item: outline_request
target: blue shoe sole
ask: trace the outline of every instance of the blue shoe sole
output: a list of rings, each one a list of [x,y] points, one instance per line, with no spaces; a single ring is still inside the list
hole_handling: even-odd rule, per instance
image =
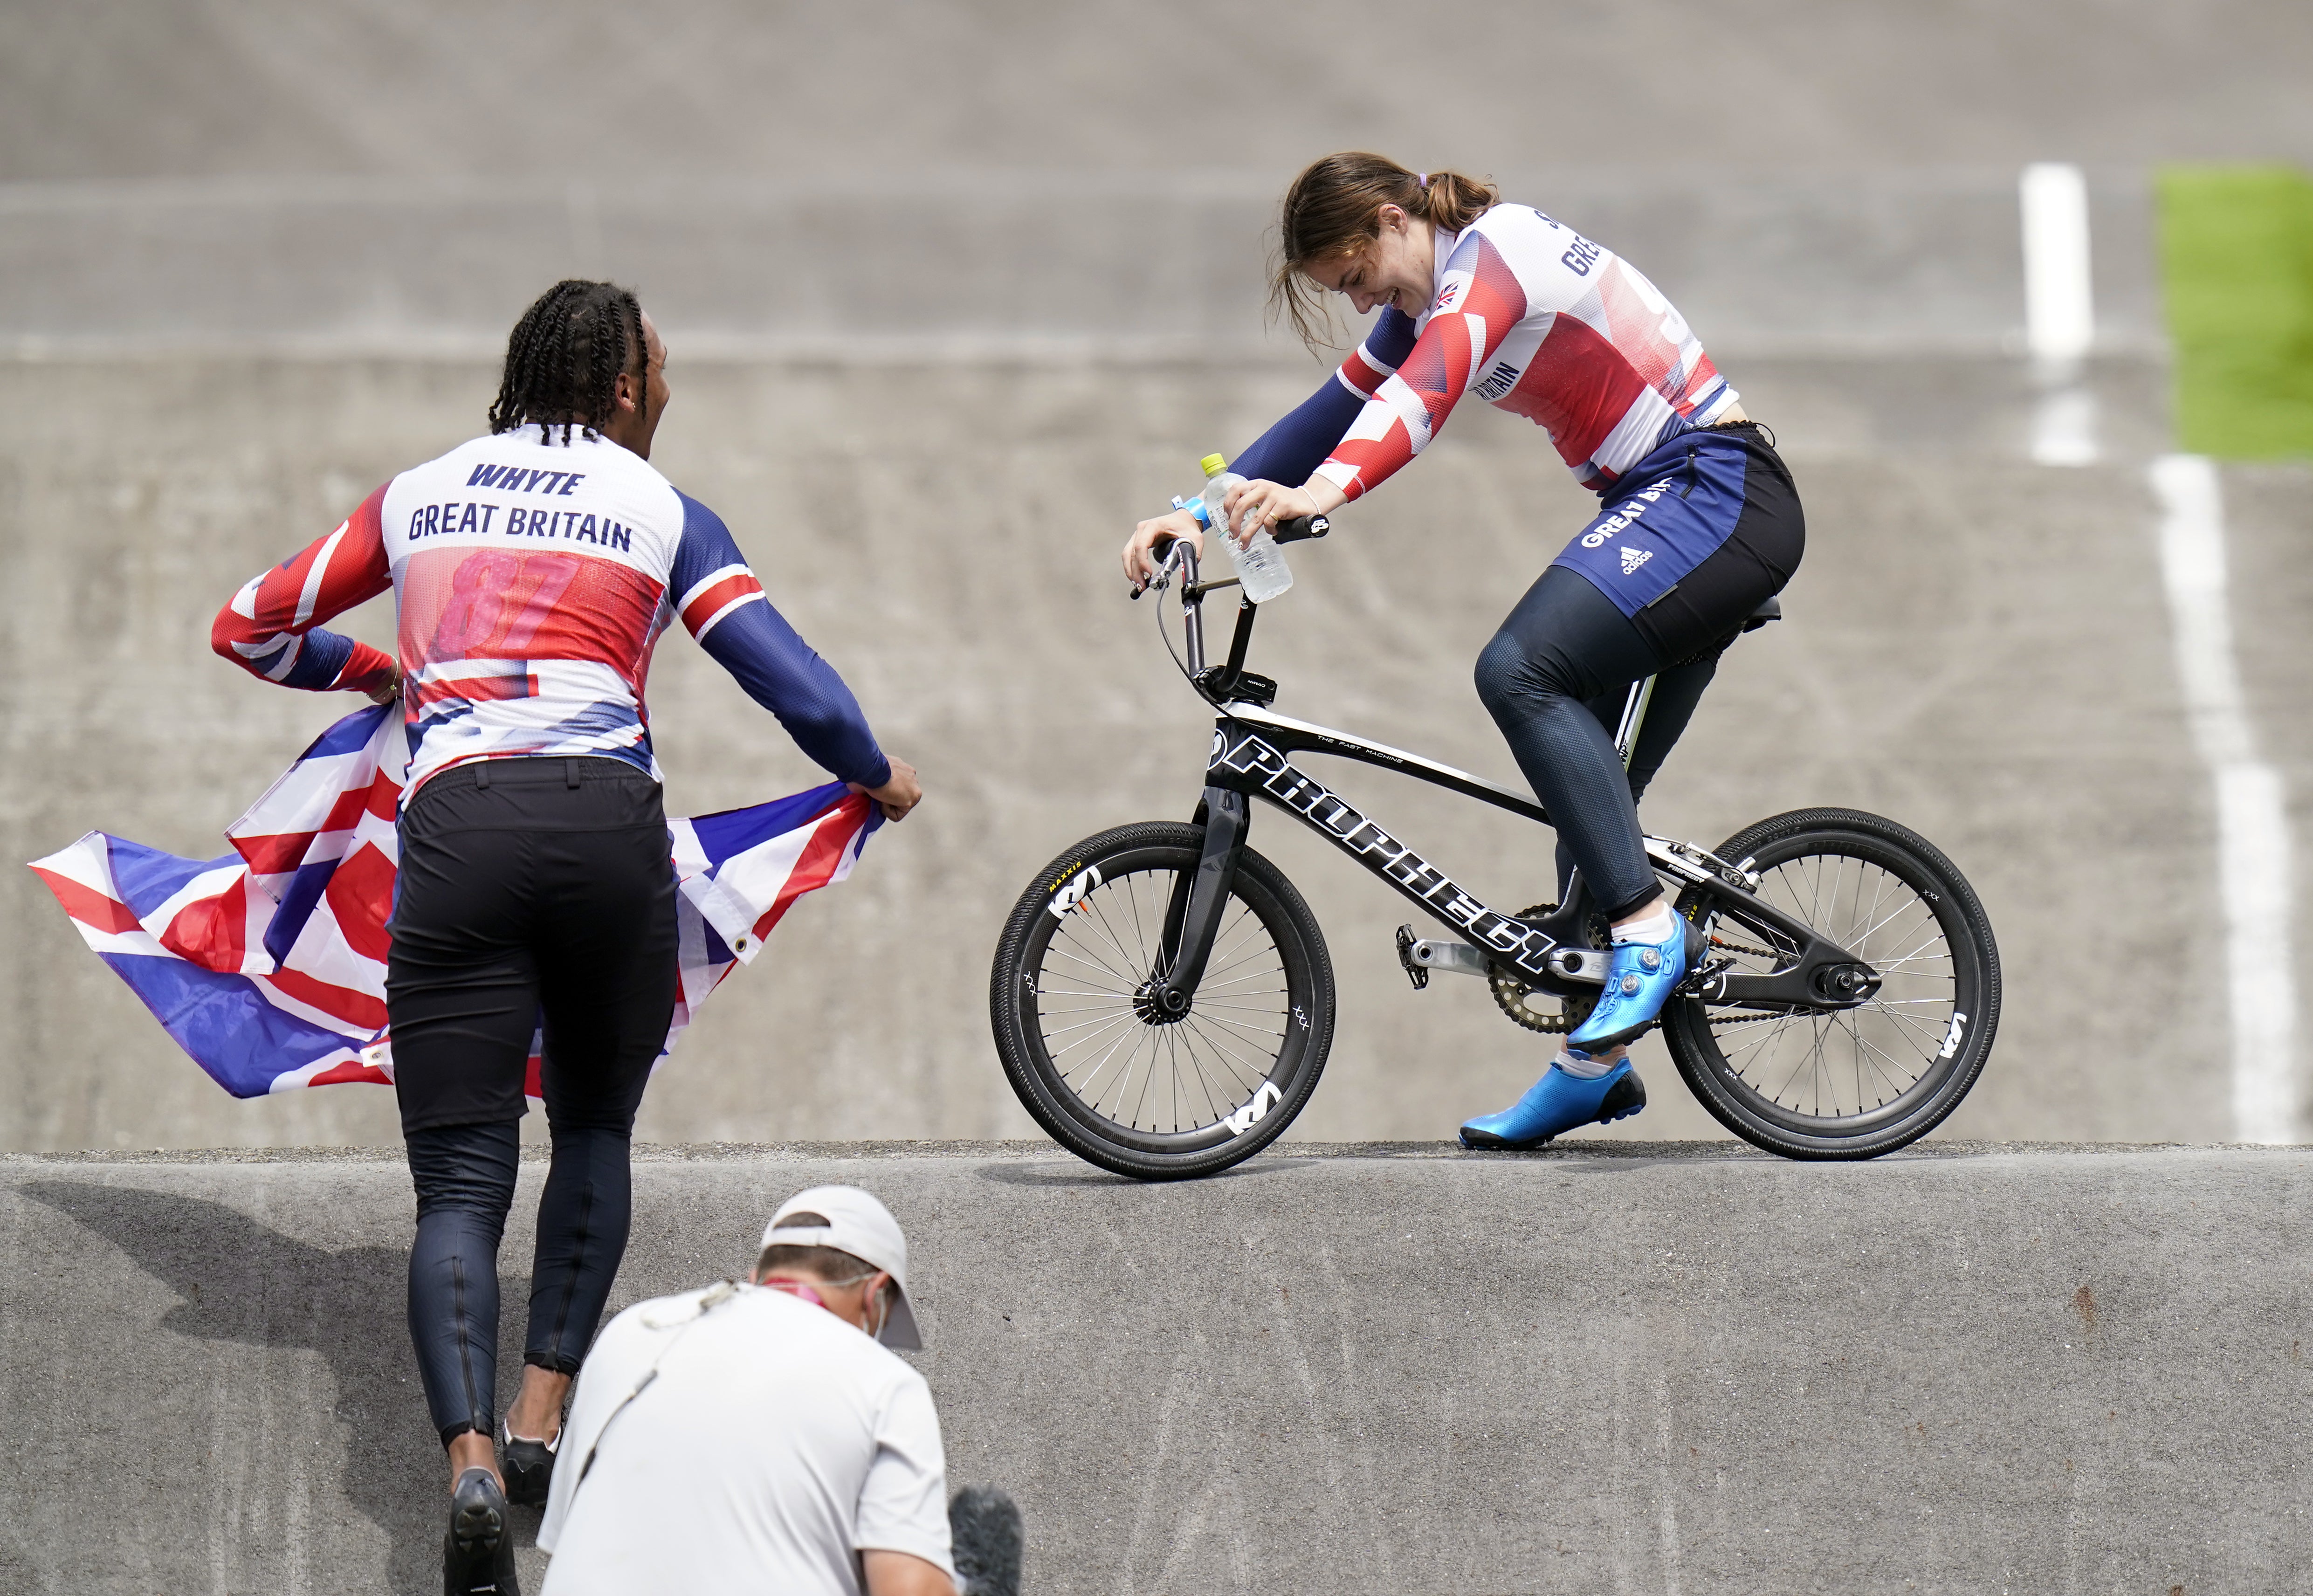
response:
[[[1597,1115],[1588,1123],[1606,1124],[1635,1115],[1648,1104],[1645,1088],[1635,1070],[1631,1070],[1602,1099]],[[1528,1140],[1512,1140],[1465,1126],[1459,1133],[1462,1144],[1471,1150],[1528,1151],[1546,1145],[1563,1132]]]
[[[1598,1037],[1579,1039],[1572,1044],[1587,1052],[1604,1052],[1635,1043],[1659,1022],[1659,1013],[1638,1023]]]

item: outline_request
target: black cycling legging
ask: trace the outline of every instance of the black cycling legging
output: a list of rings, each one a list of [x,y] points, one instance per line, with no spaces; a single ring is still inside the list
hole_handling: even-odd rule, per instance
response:
[[[427,780],[404,809],[388,982],[396,1083],[418,1210],[409,1280],[409,1320],[433,1418],[445,1444],[462,1432],[493,1433],[498,1317],[497,1249],[514,1192],[526,1064],[536,1029],[544,1031],[543,1091],[553,1157],[540,1204],[524,1362],[575,1373],[597,1326],[627,1242],[630,1208],[629,1136],[643,1088],[664,1042],[677,989],[675,887],[659,785],[644,771],[609,758],[523,758],[459,766]]]
[[[1559,833],[1559,887],[1567,890],[1569,858],[1610,920],[1642,910],[1659,892],[1637,820],[1636,802],[1684,729],[1725,649],[1748,617],[1788,582],[1804,550],[1804,520],[1788,473],[1767,445],[1743,438],[1760,468],[1747,472],[1745,508],[1725,543],[1636,619],[1627,617],[1581,573],[1554,565],[1532,586],[1482,653],[1475,671],[1476,688]],[[1628,686],[1651,674],[1659,678],[1627,774],[1612,740]]]

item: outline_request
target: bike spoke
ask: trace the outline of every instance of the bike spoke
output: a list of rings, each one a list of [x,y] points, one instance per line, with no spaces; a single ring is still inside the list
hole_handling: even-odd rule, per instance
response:
[[[1239,956],[1236,951],[1255,934],[1266,929],[1246,911],[1241,911],[1239,921],[1231,924],[1216,935],[1216,954],[1207,962],[1207,975],[1225,974],[1237,966],[1265,952],[1274,953],[1274,943]],[[1222,938],[1246,919],[1253,923],[1234,942],[1222,946]]]
[[[1194,1128],[1218,1121],[1227,1110],[1219,1106],[1214,1093],[1212,1082],[1207,1074],[1202,1058],[1192,1044],[1184,1048],[1196,1073],[1208,1112],[1205,1118],[1198,1121]]]
[[[1094,1036],[1080,1038],[1076,1041],[1056,1050],[1047,1048],[1048,1053],[1056,1062],[1067,1053],[1086,1045],[1098,1042],[1101,1039],[1096,1032]],[[1132,1016],[1128,1013],[1116,1016],[1109,1023],[1132,1020]],[[1120,1033],[1120,1039],[1129,1038],[1134,1034],[1130,1030]]]
[[[1290,985],[1276,936],[1245,900],[1231,895],[1189,1013],[1174,1023],[1152,1022],[1136,1004],[1162,962],[1161,928],[1181,875],[1177,870],[1151,868],[1104,878],[1061,917],[1045,942],[1045,981],[1033,987],[1037,1031],[1062,1086],[1095,1114],[1145,1135],[1183,1134],[1206,1131],[1259,1093],[1287,1044]]]
[[[1043,1034],[1049,1043],[1051,1039],[1087,1027],[1114,1023],[1117,1020],[1132,1017],[1130,1009],[1119,1012],[1112,1012],[1106,1019],[1081,1022],[1075,1024],[1044,1030]],[[1077,1013],[1086,1012],[1082,1010],[1063,1011],[1063,1013]]]
[[[1129,1076],[1131,1057],[1145,1034],[1143,1030],[1130,1028],[1121,1033],[1080,1083],[1070,1082],[1071,1086],[1086,1103],[1097,1102],[1096,1097],[1086,1094],[1092,1083],[1107,1066],[1118,1048],[1126,1046],[1128,1049],[1120,1079]],[[1067,1073],[1062,1071],[1062,1079],[1068,1079]]]
[[[1742,1089],[1789,1113],[1832,1120],[1872,1114],[1910,1093],[1934,1074],[1960,988],[1954,950],[1934,904],[1906,879],[1875,859],[1843,854],[1807,854],[1763,870],[1757,897],[1816,927],[1820,934],[1872,966],[1881,980],[1878,995],[1853,1009],[1826,1013],[1705,1012],[1702,1030],[1720,1065]],[[1733,906],[1723,906],[1704,923],[1714,953],[1737,972],[1772,975],[1793,969],[1800,951],[1789,936],[1744,923]]]
[[[1138,983],[1131,975],[1117,969],[1098,955],[1098,951],[1075,936],[1071,929],[1064,925],[1048,949],[1082,966],[1124,983],[1128,990]],[[1060,944],[1060,934],[1067,934],[1071,949],[1062,949]]]
[[[1267,1071],[1260,1064],[1239,1055],[1222,1039],[1208,1034],[1193,1015],[1185,1023],[1194,1033],[1230,1063],[1233,1072],[1238,1074],[1239,1094],[1256,1090],[1260,1082],[1267,1078]]]
[[[1281,1042],[1286,1033],[1282,1030],[1270,1030],[1218,1014],[1206,1013],[1205,1017],[1220,1025],[1227,1026],[1237,1031],[1249,1031],[1254,1034],[1273,1037]],[[1281,1015],[1271,1017],[1281,1019]]]
[[[1139,968],[1155,970],[1156,961],[1148,946],[1146,935],[1143,930],[1139,893],[1139,880],[1137,876],[1127,878],[1126,887],[1139,954]]]

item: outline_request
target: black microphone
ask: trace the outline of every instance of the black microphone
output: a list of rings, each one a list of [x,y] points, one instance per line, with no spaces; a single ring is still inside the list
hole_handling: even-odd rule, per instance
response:
[[[969,1487],[956,1492],[949,1507],[954,1565],[958,1577],[960,1596],[1018,1596],[1022,1571],[1023,1530],[1021,1513],[1007,1493],[992,1487]]]

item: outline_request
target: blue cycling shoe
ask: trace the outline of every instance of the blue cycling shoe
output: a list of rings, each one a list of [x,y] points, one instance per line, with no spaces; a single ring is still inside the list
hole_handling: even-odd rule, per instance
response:
[[[1543,1077],[1511,1108],[1471,1120],[1460,1128],[1461,1144],[1467,1148],[1523,1150],[1537,1147],[1566,1131],[1591,1123],[1607,1123],[1636,1114],[1647,1104],[1645,1088],[1627,1058],[1602,1076],[1588,1080],[1568,1074],[1555,1061]]]
[[[1589,1016],[1568,1038],[1567,1046],[1594,1054],[1635,1041],[1653,1024],[1670,995],[1694,962],[1689,939],[1701,940],[1691,922],[1675,914],[1672,935],[1658,943],[1618,942],[1613,946],[1610,970],[1601,996]]]

